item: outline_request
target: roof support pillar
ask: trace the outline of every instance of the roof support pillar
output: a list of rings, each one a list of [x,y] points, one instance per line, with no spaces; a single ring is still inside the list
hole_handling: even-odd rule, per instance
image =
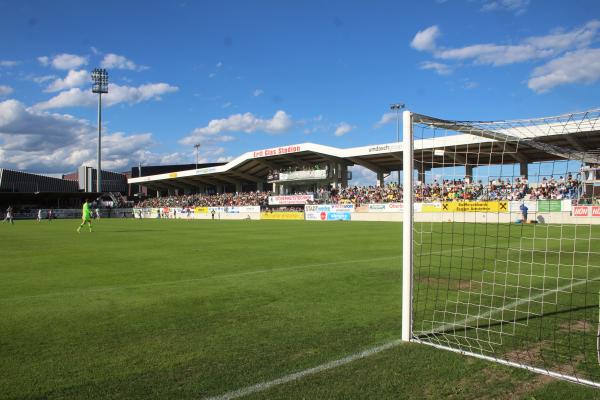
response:
[[[520,164],[520,176],[528,179],[528,163],[525,159],[525,161],[520,161],[519,166]]]

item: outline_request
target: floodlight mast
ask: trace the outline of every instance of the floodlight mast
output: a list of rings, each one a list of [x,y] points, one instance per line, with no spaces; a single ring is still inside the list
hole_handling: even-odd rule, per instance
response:
[[[196,150],[196,169],[198,169],[199,159],[199,150],[201,146],[201,144],[199,143],[193,145]]]
[[[400,113],[399,115],[400,110],[404,108],[406,104],[402,103],[394,103],[390,105],[390,110],[395,111],[396,111],[396,142],[399,143],[400,141]],[[401,171],[399,168],[398,173],[398,186],[400,186],[401,181],[400,177],[401,175]]]
[[[93,81],[92,92],[94,93],[98,93],[98,134],[97,157],[97,192],[102,193],[101,178],[101,149],[102,105],[102,93],[108,93],[108,74],[106,69],[99,68],[95,68],[92,72],[91,76]]]

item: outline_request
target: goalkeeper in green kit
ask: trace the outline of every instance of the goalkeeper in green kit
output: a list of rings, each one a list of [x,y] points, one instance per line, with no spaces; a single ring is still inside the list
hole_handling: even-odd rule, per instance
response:
[[[85,224],[87,222],[89,228],[89,232],[92,232],[92,221],[91,223],[92,217],[90,207],[89,202],[88,204],[88,199],[86,199],[83,205],[82,210],[82,221],[81,225],[77,228],[77,232],[79,233],[81,229]]]

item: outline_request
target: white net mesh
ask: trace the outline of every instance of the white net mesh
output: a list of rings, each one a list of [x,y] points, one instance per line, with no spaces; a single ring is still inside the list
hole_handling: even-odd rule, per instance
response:
[[[598,347],[600,276],[600,176],[600,110],[543,119],[493,122],[471,122],[449,121],[413,114],[415,181],[413,312],[413,340],[502,361],[588,384],[600,383],[600,371]]]

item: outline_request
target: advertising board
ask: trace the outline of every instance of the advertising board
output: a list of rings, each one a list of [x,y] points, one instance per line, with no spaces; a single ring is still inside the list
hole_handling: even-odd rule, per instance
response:
[[[310,201],[314,201],[314,195],[282,195],[280,196],[269,196],[268,201],[268,205],[303,205]]]
[[[304,212],[261,212],[261,219],[268,220],[304,220]]]
[[[573,206],[572,209],[572,216],[577,217],[600,217],[600,206]]]

